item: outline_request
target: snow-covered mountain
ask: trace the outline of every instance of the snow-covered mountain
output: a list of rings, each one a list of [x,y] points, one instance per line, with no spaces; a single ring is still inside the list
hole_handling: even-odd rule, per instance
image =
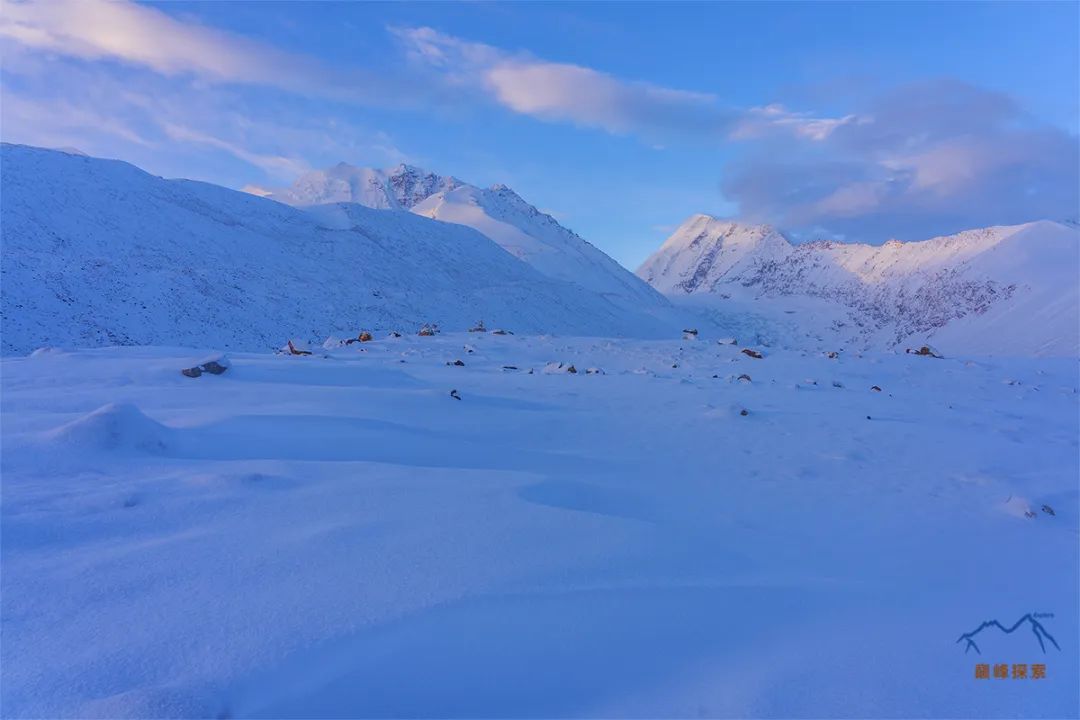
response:
[[[409,211],[418,215],[474,228],[495,242],[508,252],[552,278],[573,283],[604,296],[621,308],[668,311],[668,303],[663,297],[604,253],[526,201],[505,185],[482,188],[404,164],[387,170],[364,168],[340,163],[331,168],[305,174],[288,189],[270,193],[268,197],[294,206],[306,206],[332,202],[353,202],[373,208]]]
[[[78,346],[116,344],[195,345],[257,350],[281,346],[287,338],[321,339],[332,333],[353,333],[361,329],[414,332],[421,323],[436,322],[448,329],[465,328],[477,320],[523,332],[610,336],[652,336],[674,331],[645,311],[618,306],[596,292],[540,274],[473,229],[407,213],[378,211],[354,204],[326,205],[304,210],[205,183],[157,178],[127,163],[5,143],[2,149],[2,345],[4,352],[26,352],[42,345]],[[400,185],[399,203],[426,191]]]
[[[376,209],[408,210],[426,198],[438,192],[454,189],[463,184],[452,177],[443,177],[412,166],[403,164],[388,170],[356,167],[343,162],[325,170],[312,171],[302,176],[288,189],[272,191],[268,197],[297,207],[330,203],[357,203]]]
[[[808,335],[866,347],[893,347],[929,340],[955,353],[1080,354],[1080,232],[1075,227],[1047,221],[974,230],[918,242],[890,241],[880,246],[823,241],[794,245],[772,226],[743,224],[697,214],[688,219],[636,272],[654,287],[672,297],[688,295],[715,300],[714,307],[740,311],[755,305],[766,314],[782,306],[786,314],[797,314],[790,301],[806,299],[799,320]]]

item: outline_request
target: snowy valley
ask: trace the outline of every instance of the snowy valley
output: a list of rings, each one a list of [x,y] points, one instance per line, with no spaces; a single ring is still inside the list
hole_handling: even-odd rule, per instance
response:
[[[1078,707],[1080,612],[1080,380],[1077,373],[1077,230],[1050,222],[982,230],[920,243],[791,245],[778,231],[695,216],[634,275],[505,187],[482,188],[406,166],[382,172],[340,164],[265,198],[192,181],[161,179],[123,162],[6,144],[2,146],[2,619],[3,717],[145,718],[516,717],[1067,717]],[[977,679],[980,664],[1030,665],[1025,679]],[[945,357],[904,353],[928,341]]]
[[[4,716],[8,717],[458,717],[503,716],[681,717],[1068,716],[1078,702],[1077,381],[1074,360],[965,360],[896,355],[839,356],[768,350],[759,360],[713,338],[660,341],[567,339],[447,332],[433,337],[387,337],[303,356],[234,353],[224,374],[187,378],[178,371],[206,359],[205,352],[153,348],[52,351],[3,361]],[[1041,648],[1030,632],[984,632],[976,654],[957,639],[988,619],[1010,624],[1029,612],[1054,614],[1041,622],[1060,647]],[[1046,678],[975,681],[976,664],[1042,663]]]

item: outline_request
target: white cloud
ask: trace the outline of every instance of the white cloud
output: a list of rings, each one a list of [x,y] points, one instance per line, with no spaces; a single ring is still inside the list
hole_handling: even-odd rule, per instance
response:
[[[750,108],[735,126],[729,136],[731,139],[740,140],[758,139],[771,134],[784,133],[814,141],[824,141],[838,128],[851,123],[864,122],[869,120],[852,115],[837,118],[815,117],[810,113],[790,111],[781,104],[771,104],[767,106]]]
[[[1076,135],[1034,122],[1008,96],[947,79],[895,88],[869,101],[853,119],[833,125],[825,135],[811,143],[793,143],[790,136],[759,132],[738,159],[729,166],[721,184],[724,194],[739,205],[740,214],[750,219],[776,223],[788,229],[825,228],[834,234],[872,241],[897,236],[913,239],[980,226],[1075,217],[1080,180],[1076,159],[1080,153]],[[786,109],[775,108],[761,115],[765,119],[787,119]]]
[[[385,73],[373,73],[358,67],[342,69],[328,66],[311,56],[282,51],[274,46],[188,20],[181,20],[155,8],[121,0],[52,0],[41,2],[8,0],[0,17],[0,38],[25,48],[88,61],[112,60],[168,76],[192,76],[208,82],[259,85],[301,94],[367,104],[391,105],[424,100],[426,90],[420,82],[403,82]]]
[[[252,152],[239,145],[200,131],[168,121],[161,121],[161,127],[170,140],[205,145],[224,151],[241,160],[262,170],[269,175],[281,179],[293,179],[311,169],[309,165],[301,159],[280,155]]]
[[[754,137],[766,128],[811,139],[825,137],[842,119],[817,118],[784,111],[783,116],[774,116],[769,108],[747,110],[725,106],[715,94],[670,88],[646,82],[622,79],[595,69],[574,64],[551,62],[521,53],[512,53],[486,44],[469,42],[427,27],[393,28],[413,63],[439,75],[448,86],[485,97],[514,112],[548,121],[568,122],[620,134],[637,134],[655,138],[705,137],[716,141]]]
[[[617,134],[635,134],[653,138],[691,138],[720,142],[726,139],[742,140],[780,133],[808,140],[823,140],[839,126],[856,120],[852,117],[830,118],[789,111],[779,105],[745,109],[725,105],[716,94],[671,88],[645,82],[619,78],[596,69],[573,64],[546,61],[524,53],[514,53],[482,43],[470,42],[427,27],[392,28],[415,66],[438,75],[448,87],[488,99],[516,113],[552,122],[568,122]]]
[[[90,60],[115,59],[147,67],[164,74],[190,73],[214,79],[273,84],[279,81],[277,74],[287,64],[296,62],[298,58],[244,38],[193,23],[179,21],[156,9],[131,3],[105,0],[53,0],[49,2],[7,2],[0,20],[0,34],[23,45]]]
[[[69,58],[55,57],[5,68],[5,83],[0,111],[3,140],[49,147],[72,145],[98,156],[121,157],[155,172],[203,177],[207,168],[236,167],[220,161],[223,153],[258,170],[264,182],[292,181],[312,164],[329,164],[345,159],[355,162],[392,165],[409,159],[386,133],[371,130],[324,111],[312,112],[311,105],[238,92],[235,88],[198,83],[145,71],[116,73]],[[254,173],[239,172],[244,182],[257,179]]]

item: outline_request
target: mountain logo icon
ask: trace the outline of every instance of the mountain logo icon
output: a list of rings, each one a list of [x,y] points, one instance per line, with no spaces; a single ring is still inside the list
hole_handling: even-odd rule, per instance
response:
[[[981,651],[974,639],[984,630],[995,628],[1005,634],[1011,634],[1027,624],[1038,641],[1043,653],[1045,653],[1047,640],[1060,652],[1060,647],[1055,639],[1047,630],[1038,618],[1052,618],[1053,614],[1035,614],[1027,613],[1008,628],[996,620],[984,621],[972,631],[962,634],[955,643],[965,642],[965,654],[973,648],[980,655]]]

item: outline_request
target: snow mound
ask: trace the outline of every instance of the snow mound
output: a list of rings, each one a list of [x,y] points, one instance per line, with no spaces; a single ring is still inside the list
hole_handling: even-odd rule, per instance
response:
[[[37,358],[55,356],[65,353],[61,348],[49,346],[43,346],[45,347],[40,347],[32,351],[28,356],[32,358]]]
[[[75,420],[43,434],[42,438],[46,443],[72,450],[121,452],[126,451],[160,454],[166,449],[170,429],[145,415],[136,405],[125,403],[109,403]]]

